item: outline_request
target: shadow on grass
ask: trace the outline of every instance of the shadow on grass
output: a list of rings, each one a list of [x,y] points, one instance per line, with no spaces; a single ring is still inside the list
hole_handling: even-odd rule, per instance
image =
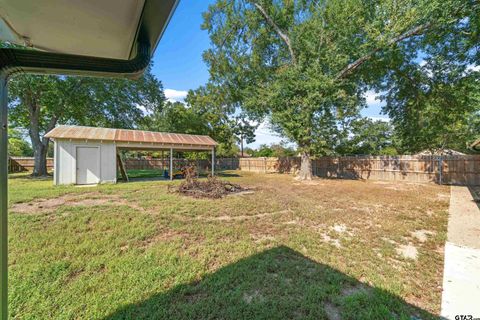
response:
[[[324,264],[320,264],[285,246],[280,246],[249,257],[227,266],[197,282],[178,286],[165,293],[154,295],[143,301],[123,307],[103,320],[134,319],[331,319],[428,319],[437,317],[425,311],[409,304],[400,298],[384,290],[366,285]]]
[[[133,170],[128,170],[127,173],[130,181],[169,181],[169,178],[165,178],[164,175],[163,170],[143,169],[137,169]],[[215,175],[219,177],[227,177],[231,178],[236,177],[240,177],[240,175],[234,173],[228,172],[215,172]],[[208,173],[202,173],[198,176],[205,179],[208,175]],[[118,182],[124,182],[121,176],[118,177]],[[183,178],[175,178],[175,180],[180,180]]]
[[[31,173],[27,172],[23,172],[21,173],[10,173],[8,174],[8,178],[9,180],[20,179],[29,180],[44,181],[53,180],[53,173],[50,173],[46,176],[33,176]]]

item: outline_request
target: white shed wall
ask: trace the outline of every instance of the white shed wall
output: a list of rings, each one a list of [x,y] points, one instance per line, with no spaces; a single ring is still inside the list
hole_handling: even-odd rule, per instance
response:
[[[55,140],[54,175],[54,183],[58,185],[65,184],[76,184],[76,153],[77,147],[81,146],[98,147],[100,151],[100,175],[99,183],[116,183],[116,146],[114,142],[103,142],[74,140],[56,139]]]

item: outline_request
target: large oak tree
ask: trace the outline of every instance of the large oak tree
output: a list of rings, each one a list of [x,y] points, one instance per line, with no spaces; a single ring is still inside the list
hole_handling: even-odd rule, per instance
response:
[[[478,9],[478,1],[450,0],[373,0],[239,0],[235,1],[219,0],[204,13],[203,28],[209,31],[212,46],[203,56],[210,67],[211,83],[228,92],[227,96],[254,115],[267,117],[278,132],[298,145],[302,158],[299,179],[308,179],[312,177],[310,156],[315,153],[326,153],[344,134],[341,129],[358,117],[359,109],[365,105],[363,94],[368,87],[383,82],[388,71],[385,61],[405,58],[397,52],[399,48],[409,48],[401,53],[411,55],[419,51],[422,43],[416,40],[439,30],[456,31],[450,27],[460,23]]]

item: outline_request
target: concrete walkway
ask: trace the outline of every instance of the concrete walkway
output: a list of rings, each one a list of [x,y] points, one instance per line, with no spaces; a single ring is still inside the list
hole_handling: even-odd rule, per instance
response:
[[[441,316],[447,319],[455,319],[455,315],[470,315],[474,318],[480,318],[480,211],[468,187],[451,186],[451,192],[448,228],[448,238],[445,247],[445,263],[443,279],[443,290],[442,297]]]

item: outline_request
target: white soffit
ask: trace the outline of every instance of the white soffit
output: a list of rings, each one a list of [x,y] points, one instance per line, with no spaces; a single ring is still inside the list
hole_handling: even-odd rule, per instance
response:
[[[14,39],[17,44],[26,44],[42,50],[72,54],[121,59],[129,59],[143,10],[145,0],[0,0],[0,18],[4,21],[0,21],[0,40],[10,40]]]

